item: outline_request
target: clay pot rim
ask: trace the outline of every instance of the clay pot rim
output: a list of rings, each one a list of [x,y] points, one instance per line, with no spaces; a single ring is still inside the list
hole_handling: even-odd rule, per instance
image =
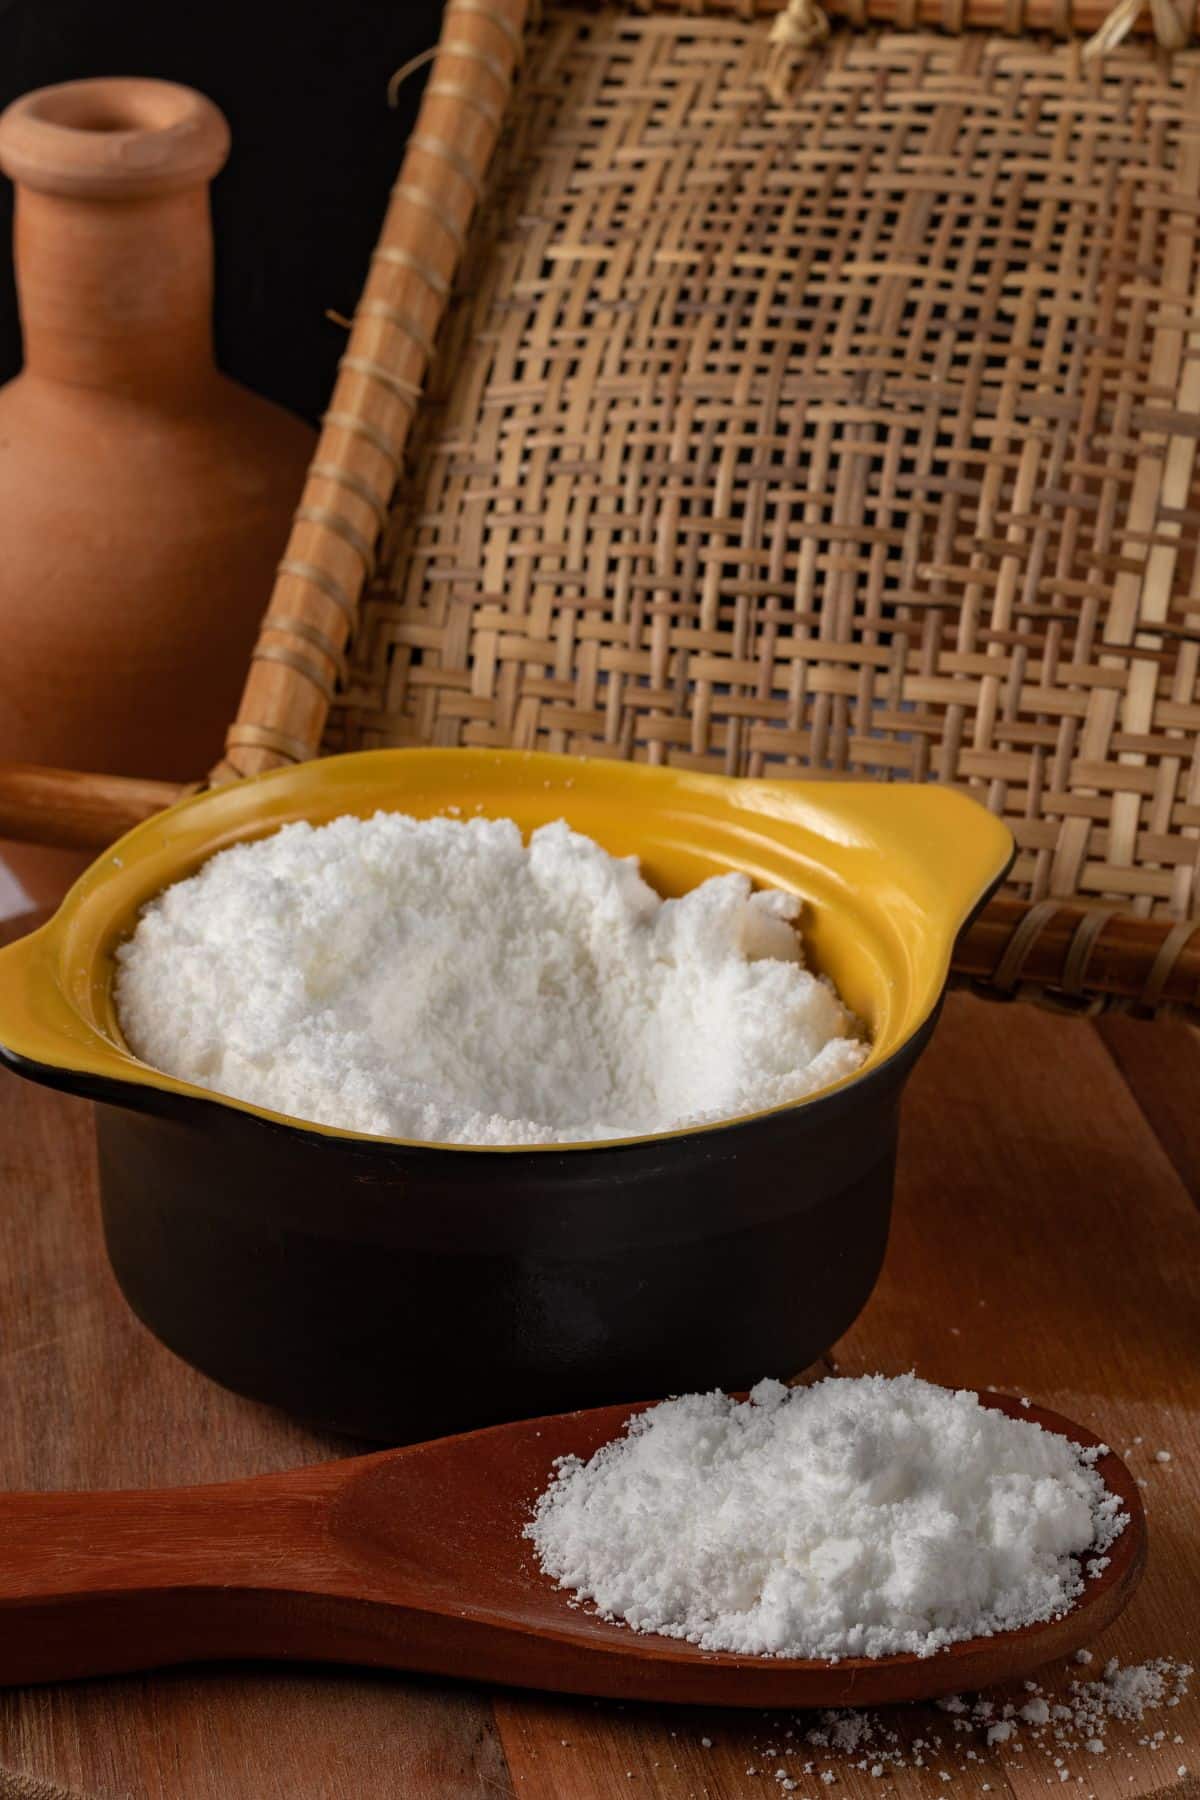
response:
[[[32,91],[12,103],[0,117],[0,167],[15,183],[45,193],[91,199],[140,199],[204,184],[223,166],[229,152],[230,131],[222,112],[205,96],[183,85],[142,77],[108,77],[62,83]]]

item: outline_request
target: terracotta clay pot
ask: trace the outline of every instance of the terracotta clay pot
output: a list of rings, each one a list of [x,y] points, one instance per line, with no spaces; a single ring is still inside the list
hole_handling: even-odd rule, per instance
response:
[[[17,186],[15,248],[26,363],[0,400],[0,758],[165,778],[199,778],[219,755],[316,437],[305,424],[218,373],[211,336],[212,252],[208,183],[226,160],[230,135],[222,113],[199,93],[166,82],[103,78],[42,89],[15,101],[0,118],[0,165]],[[29,887],[47,853],[17,852],[9,859]]]

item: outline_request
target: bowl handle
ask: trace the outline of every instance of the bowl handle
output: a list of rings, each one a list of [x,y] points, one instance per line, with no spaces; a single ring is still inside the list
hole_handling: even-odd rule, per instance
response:
[[[1010,829],[981,803],[956,789],[934,783],[846,782],[839,781],[806,786],[802,804],[810,830],[852,853],[861,851],[877,870],[883,869],[893,878],[890,884],[918,901],[927,917],[944,933],[947,948],[993,893],[1012,865],[1016,849]],[[769,783],[777,796],[786,784]]]
[[[94,1097],[106,1081],[120,1080],[125,1071],[123,1053],[81,1015],[64,990],[60,915],[0,950],[0,1062],[23,1076],[64,1091]]]

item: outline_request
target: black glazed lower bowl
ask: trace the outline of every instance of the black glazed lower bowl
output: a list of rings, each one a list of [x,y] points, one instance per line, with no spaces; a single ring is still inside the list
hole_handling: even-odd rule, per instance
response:
[[[103,1222],[112,1267],[133,1310],[169,1348],[226,1386],[330,1429],[394,1443],[514,1418],[711,1386],[738,1388],[809,1365],[847,1329],[869,1298],[888,1239],[901,1088],[932,1030],[956,931],[1001,877],[1012,853],[1008,833],[981,808],[949,790],[844,783],[748,782],[571,758],[460,751],[379,751],[311,763],[190,800],[136,829],[83,876],[50,924],[0,954],[0,1056],[22,1075],[96,1099]],[[382,806],[426,816],[452,809],[516,818],[524,830],[561,816],[617,854],[638,853],[651,884],[669,894],[731,867],[802,895],[810,953],[872,1030],[872,1052],[862,1072],[811,1098],[736,1121],[642,1138],[583,1145],[471,1149],[375,1138],[295,1121],[183,1083],[140,1064],[124,1045],[112,1003],[113,956],[146,900],[221,848],[299,817],[317,822]]]

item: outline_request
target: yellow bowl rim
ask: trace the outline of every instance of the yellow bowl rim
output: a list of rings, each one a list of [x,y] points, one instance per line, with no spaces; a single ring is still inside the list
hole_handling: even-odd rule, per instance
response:
[[[370,1134],[295,1117],[168,1075],[104,1038],[64,992],[60,997],[86,1027],[94,1043],[71,1045],[72,1057],[48,1062],[23,1052],[8,1040],[0,980],[0,1062],[35,1080],[65,1074],[79,1079],[67,1085],[111,1104],[131,1104],[101,1090],[139,1088],[235,1110],[269,1126],[354,1145],[364,1152],[464,1153],[476,1156],[618,1151],[739,1128],[812,1106],[875,1080],[907,1053],[940,1008],[956,938],[1002,883],[1015,857],[1014,841],[1006,826],[978,802],[947,786],[833,779],[731,777],[663,766],[538,751],[386,747],[335,755],[273,769],[235,783],[239,793],[313,779],[388,759],[441,758],[520,764],[535,774],[583,768],[633,782],[682,784],[685,791],[733,796],[737,790],[851,800],[865,795],[927,795],[937,807],[964,808],[991,841],[986,867],[956,912],[954,929],[947,933],[936,993],[882,1058],[804,1096],[747,1114],[627,1137],[530,1144],[462,1144]],[[139,851],[163,822],[210,808],[232,789],[223,787],[195,793],[132,828],[91,863],[70,888],[53,916],[36,930],[0,951],[0,978],[8,960],[33,954],[58,954],[77,909],[105,879],[105,865]],[[271,818],[263,837],[292,821]],[[238,835],[238,842],[254,839],[253,828]]]

